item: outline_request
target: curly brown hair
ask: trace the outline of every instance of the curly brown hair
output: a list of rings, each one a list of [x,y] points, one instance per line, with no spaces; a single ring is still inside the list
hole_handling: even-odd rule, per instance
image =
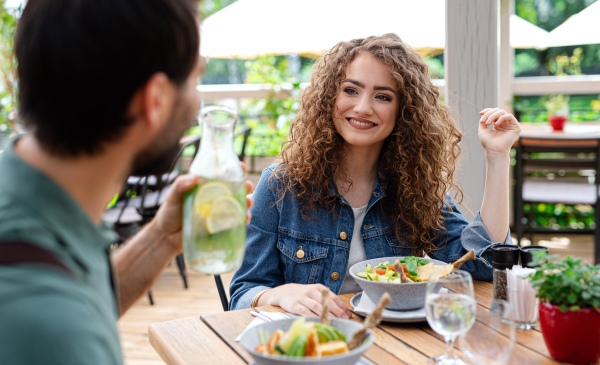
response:
[[[457,160],[461,151],[459,144],[462,135],[450,113],[449,108],[440,104],[438,88],[432,84],[427,66],[419,55],[394,34],[387,34],[380,37],[371,37],[339,43],[317,63],[310,84],[303,93],[299,110],[291,126],[289,137],[280,154],[282,162],[270,177],[276,176],[283,184],[283,192],[292,194],[303,203],[302,214],[304,218],[310,219],[307,213],[319,205],[334,212],[338,200],[329,193],[336,181],[349,181],[339,162],[344,159],[345,142],[334,126],[333,118],[336,101],[347,66],[360,54],[369,54],[381,61],[387,66],[396,82],[399,96],[399,112],[393,131],[385,140],[379,159],[379,176],[385,184],[385,195],[382,200],[382,213],[392,221],[396,237],[407,242],[417,255],[437,249],[432,242],[444,228],[442,210],[446,193],[452,190],[462,199],[462,191],[454,176]]]

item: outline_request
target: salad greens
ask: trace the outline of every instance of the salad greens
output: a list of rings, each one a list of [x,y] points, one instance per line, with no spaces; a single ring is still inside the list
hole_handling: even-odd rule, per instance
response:
[[[365,272],[360,272],[356,274],[357,276],[368,280],[391,283],[400,283],[400,279],[399,275],[395,270],[392,264],[386,261],[372,268],[370,264],[366,264]],[[426,259],[413,256],[408,256],[399,260],[406,276],[411,283],[417,280],[418,276],[417,270],[418,266],[426,265],[430,263],[430,261]]]

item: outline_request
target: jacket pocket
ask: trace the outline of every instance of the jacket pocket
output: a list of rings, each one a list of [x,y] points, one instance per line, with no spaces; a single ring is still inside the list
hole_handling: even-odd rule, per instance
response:
[[[280,252],[280,260],[283,265],[283,272],[286,283],[292,283],[309,284],[318,283],[322,275],[326,258],[328,253],[328,245],[320,242],[316,239],[307,238],[303,236],[302,238],[280,232],[277,247]]]

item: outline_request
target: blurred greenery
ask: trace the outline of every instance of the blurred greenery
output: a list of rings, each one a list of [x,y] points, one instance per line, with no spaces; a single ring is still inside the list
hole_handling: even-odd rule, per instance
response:
[[[5,6],[5,1],[1,1],[0,4],[0,132],[7,132],[14,128],[17,117],[17,102],[16,61],[13,50],[14,36],[17,21],[17,17],[20,13],[21,9],[7,9]]]
[[[548,113],[545,104],[550,96],[514,96],[513,106],[517,112],[519,121],[523,123],[547,123]],[[576,123],[584,121],[600,121],[600,95],[571,95],[568,102],[570,115],[569,120],[570,123]]]
[[[242,104],[241,113],[243,124],[253,128],[246,147],[246,154],[253,156],[269,156],[278,154],[287,138],[290,125],[294,118],[299,105],[300,83],[289,71],[287,57],[263,56],[253,61],[246,61],[247,76],[245,82],[250,83],[273,84],[273,92],[266,98],[247,100]],[[278,99],[275,94],[286,82],[292,84],[291,98]]]
[[[593,206],[583,204],[575,205],[555,204],[543,203],[537,204],[524,204],[525,227],[529,224],[530,214],[532,214],[531,223],[532,227],[541,227],[553,229],[571,228],[572,229],[595,229],[594,215],[595,213]]]

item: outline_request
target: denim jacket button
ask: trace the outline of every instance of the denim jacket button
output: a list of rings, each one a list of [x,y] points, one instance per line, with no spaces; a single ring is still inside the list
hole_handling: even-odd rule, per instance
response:
[[[343,240],[344,240],[348,237],[347,236],[346,232],[341,232],[340,234],[340,238]]]
[[[376,192],[373,193],[373,194],[375,197],[379,197],[380,194]]]
[[[305,252],[301,249],[299,249],[296,254],[296,256],[300,259],[304,258],[305,254]]]
[[[335,272],[331,274],[331,279],[335,281],[337,281],[339,278],[339,273],[337,272]]]

